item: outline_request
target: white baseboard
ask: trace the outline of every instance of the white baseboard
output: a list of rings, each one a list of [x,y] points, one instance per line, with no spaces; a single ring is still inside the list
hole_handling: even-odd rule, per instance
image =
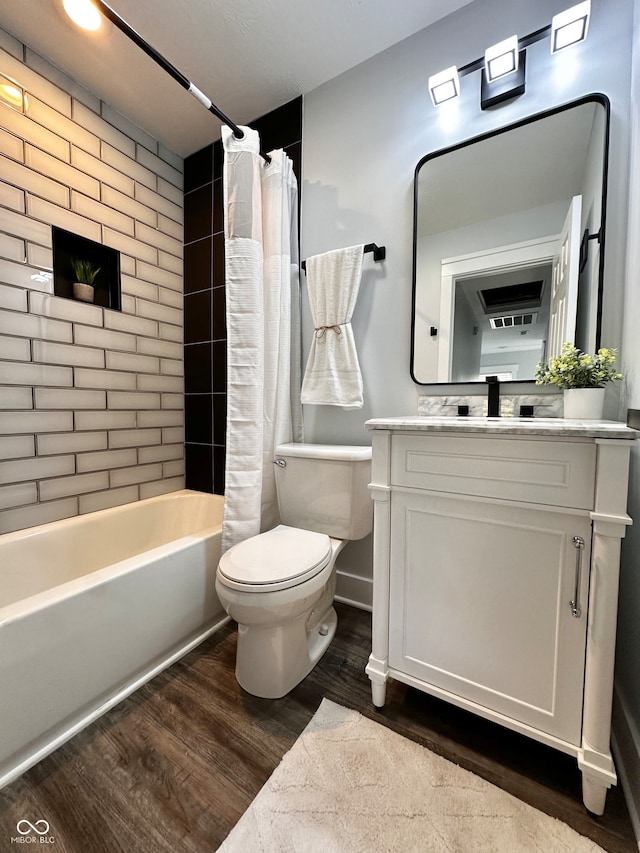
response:
[[[371,578],[363,578],[337,569],[336,592],[335,597],[337,601],[371,612],[372,608],[372,591],[373,583]]]
[[[612,749],[620,783],[624,793],[639,851],[640,851],[640,733],[622,693],[616,684],[614,689],[612,739]]]

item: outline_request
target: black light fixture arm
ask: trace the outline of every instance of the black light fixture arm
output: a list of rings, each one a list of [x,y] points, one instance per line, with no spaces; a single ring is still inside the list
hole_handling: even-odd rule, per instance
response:
[[[103,15],[162,68],[167,73],[202,104],[222,122],[230,128],[237,139],[244,139],[244,132],[230,119],[202,92],[190,81],[171,63],[151,45],[103,0],[94,0],[95,5]],[[261,151],[260,154],[267,163],[271,163],[271,158]]]

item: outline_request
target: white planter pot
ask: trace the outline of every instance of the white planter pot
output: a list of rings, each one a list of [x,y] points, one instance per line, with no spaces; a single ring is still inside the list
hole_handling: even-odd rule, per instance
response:
[[[74,299],[85,302],[94,303],[94,286],[80,282],[73,282],[73,291]]]
[[[574,389],[565,389],[563,393],[564,401],[564,417],[568,419],[591,420],[601,420],[603,416],[605,392],[606,388],[576,388]]]

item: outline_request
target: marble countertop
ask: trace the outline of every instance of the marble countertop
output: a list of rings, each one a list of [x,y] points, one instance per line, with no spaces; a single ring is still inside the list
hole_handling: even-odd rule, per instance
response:
[[[559,418],[515,418],[408,416],[404,417],[376,418],[365,421],[367,429],[436,432],[454,432],[499,435],[540,435],[619,439],[631,440],[640,437],[640,432],[628,427],[623,423],[612,421],[584,421]]]

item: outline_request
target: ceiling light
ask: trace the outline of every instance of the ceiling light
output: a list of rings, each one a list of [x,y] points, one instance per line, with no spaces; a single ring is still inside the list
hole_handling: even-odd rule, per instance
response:
[[[590,17],[590,0],[580,3],[552,17],[551,34],[551,54],[555,53],[564,48],[585,40],[587,35]]]
[[[485,73],[487,81],[491,82],[514,72],[518,69],[518,59],[519,55],[518,46],[518,37],[515,35],[488,48],[485,52]]]
[[[456,66],[452,66],[428,78],[428,85],[432,103],[436,106],[459,96],[460,92],[460,87],[459,78]]]
[[[101,26],[101,16],[98,10],[90,0],[63,0],[63,5],[66,12],[73,21],[79,26],[85,29],[95,31]]]

